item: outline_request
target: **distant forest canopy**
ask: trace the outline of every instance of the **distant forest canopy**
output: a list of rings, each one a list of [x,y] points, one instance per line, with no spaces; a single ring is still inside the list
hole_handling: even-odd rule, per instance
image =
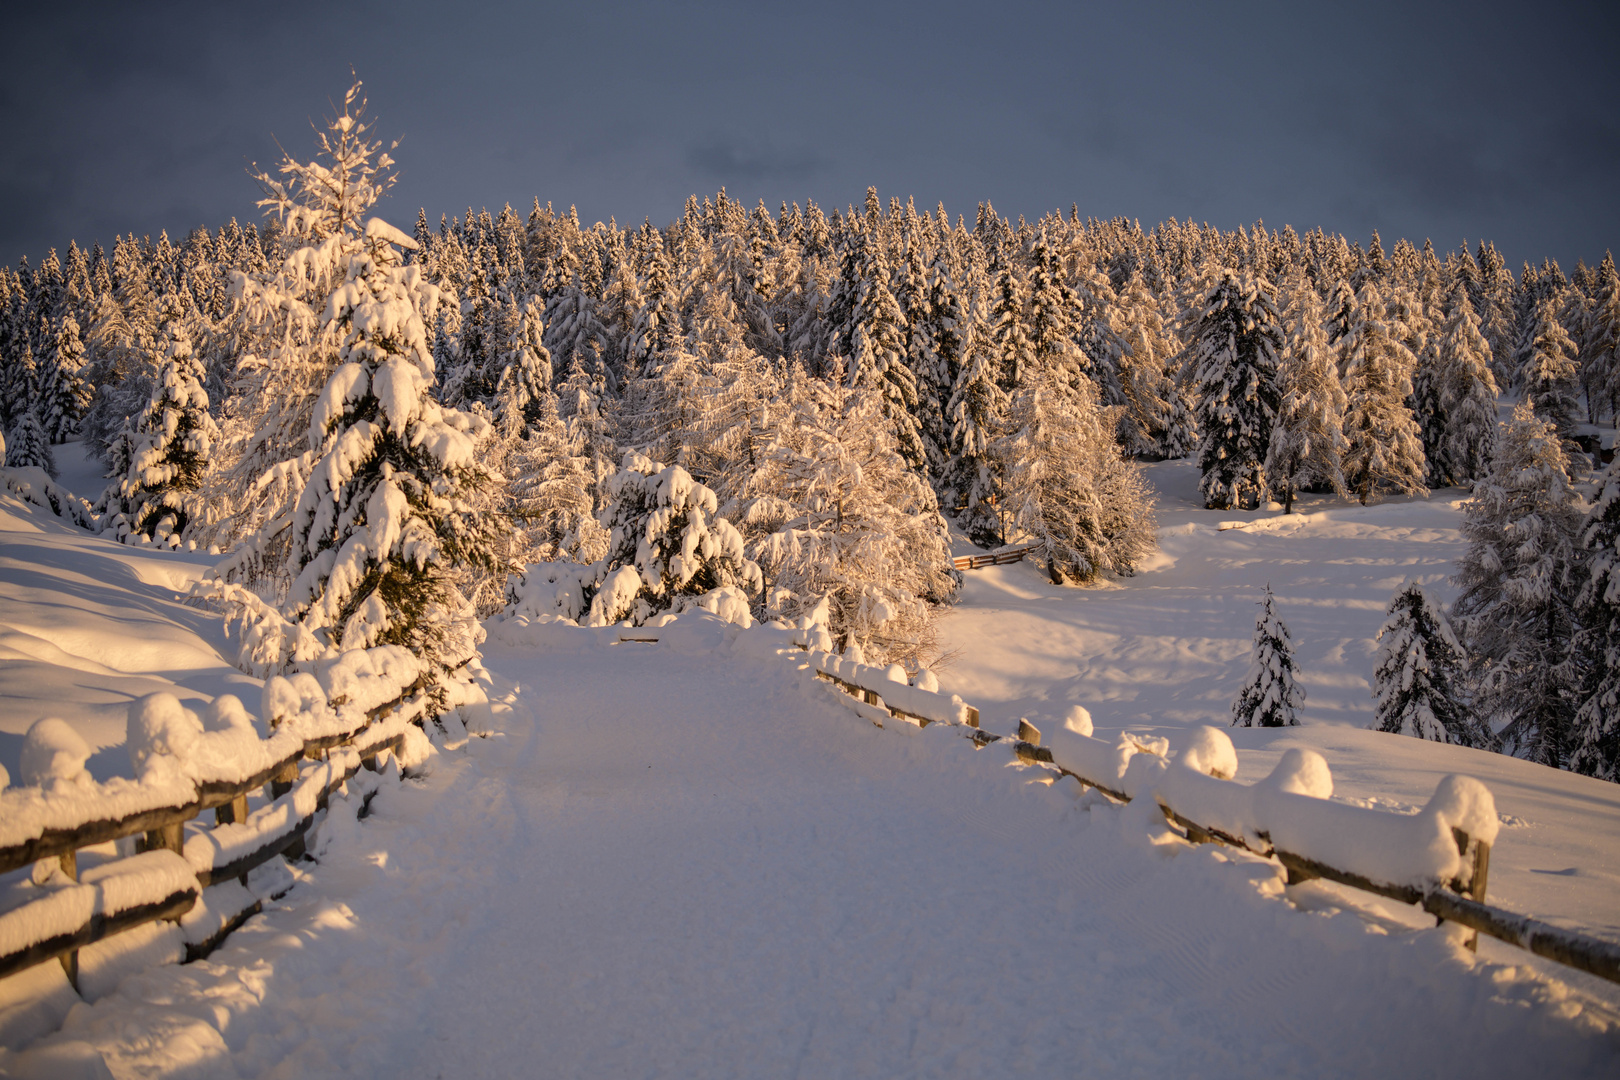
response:
[[[744,207],[719,191],[664,228],[592,225],[544,206],[416,224],[411,236],[371,214],[393,181],[393,160],[370,135],[358,82],[318,140],[318,158],[259,175],[267,224],[137,240],[0,270],[0,410],[7,466],[52,468],[52,446],[80,435],[106,464],[109,483],[93,507],[48,491],[53,507],[123,542],[217,550],[216,598],[231,607],[245,667],[263,675],[377,643],[410,647],[447,687],[475,652],[485,615],[637,624],[697,606],[731,620],[779,619],[822,628],[853,655],[917,667],[938,657],[932,617],[958,594],[946,518],[980,544],[1024,543],[1057,583],[1132,574],[1156,544],[1152,494],[1136,461],[1196,456],[1205,506],[1253,508],[1309,490],[1369,500],[1471,484],[1456,611],[1479,719],[1455,730],[1428,704],[1383,694],[1388,724],[1620,777],[1620,617],[1606,580],[1620,562],[1620,474],[1611,469],[1590,508],[1572,488],[1592,431],[1620,407],[1620,283],[1611,257],[1568,278],[1552,260],[1511,273],[1490,243],[1451,252],[1296,231],[1082,220],[1077,212],[1013,224],[983,203],[971,224],[869,191],[862,207]],[[1390,634],[1440,657],[1453,640],[1417,596]],[[1521,396],[1510,424],[1497,421],[1502,389]],[[1397,673],[1411,657],[1389,653],[1381,669]]]

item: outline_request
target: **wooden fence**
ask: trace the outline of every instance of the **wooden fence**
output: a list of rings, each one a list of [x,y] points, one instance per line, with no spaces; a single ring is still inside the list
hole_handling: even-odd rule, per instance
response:
[[[1155,787],[1152,794],[1168,822],[1192,843],[1218,842],[1278,861],[1285,869],[1289,884],[1319,878],[1416,906],[1437,917],[1612,982],[1620,983],[1620,945],[1485,904],[1491,845],[1454,828],[1452,832],[1462,867],[1452,879],[1417,885],[1379,880],[1365,873],[1338,868],[1324,860],[1274,844],[1265,830],[1246,836],[1239,830],[1200,822],[1175,807],[1176,799]],[[816,676],[839,688],[852,709],[881,727],[885,716],[921,726],[942,721],[941,713],[956,711],[962,732],[981,747],[1005,738],[980,730],[978,710],[937,693],[939,708],[919,707],[918,696],[930,693],[894,682],[883,668],[855,664],[824,653],[810,653],[808,665]],[[1077,758],[1097,755],[1068,755],[1041,744],[1041,732],[1022,720],[1017,735],[1010,737],[1013,751],[1026,763],[1048,765],[1120,803],[1132,801],[1128,771],[1117,777],[1080,763]],[[1199,781],[1244,788],[1233,781],[1200,776]],[[1406,815],[1368,810],[1361,813],[1414,820]],[[904,698],[904,707],[889,706],[885,694]],[[1156,754],[1153,748],[1137,742],[1136,753]]]
[[[375,770],[379,754],[401,751],[406,725],[419,719],[430,702],[420,677],[391,701],[366,712],[359,730],[307,739],[277,761],[238,781],[197,783],[191,799],[114,816],[95,816],[47,827],[25,841],[0,848],[0,874],[55,857],[72,885],[42,889],[40,896],[0,915],[0,930],[4,923],[46,925],[53,930],[0,953],[0,978],[57,958],[77,988],[78,950],[132,928],[161,920],[181,921],[218,885],[246,884],[247,873],[279,855],[302,856],[304,838],[332,794],[363,769]],[[206,956],[232,931],[261,909],[261,902],[244,888],[216,889],[202,936],[187,941],[186,962]],[[137,835],[137,854],[103,864],[80,876],[77,853],[83,847]],[[211,809],[215,826],[205,834],[213,843],[186,842],[185,824]],[[268,784],[270,801],[249,815],[248,795]]]
[[[1006,548],[984,554],[954,557],[953,567],[958,570],[970,570],[995,565],[1004,565],[1021,561],[1030,553],[1039,550],[1040,545],[1027,545],[1022,547]]]

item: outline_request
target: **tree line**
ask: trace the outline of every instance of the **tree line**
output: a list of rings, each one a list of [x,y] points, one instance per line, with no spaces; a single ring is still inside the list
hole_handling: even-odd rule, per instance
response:
[[[195,230],[182,244],[133,238],[0,270],[0,411],[10,464],[51,467],[51,445],[80,436],[109,468],[99,508],[108,529],[131,542],[204,546],[228,556],[220,573],[260,597],[254,641],[271,664],[354,643],[472,641],[473,617],[509,600],[512,570],[548,562],[560,615],[644,621],[688,605],[744,605],[758,617],[824,617],[843,643],[909,662],[931,655],[931,613],[955,598],[946,517],[980,543],[1032,542],[1056,582],[1130,573],[1154,545],[1151,497],[1135,462],[1196,455],[1206,506],[1251,508],[1307,490],[1360,498],[1486,481],[1498,456],[1497,396],[1516,391],[1571,461],[1579,424],[1612,418],[1620,401],[1620,284],[1611,258],[1567,276],[1549,259],[1513,274],[1488,242],[1440,254],[1429,244],[1361,245],[1325,232],[1082,219],[1077,210],[1013,222],[981,203],[971,223],[869,191],[861,207],[745,206],[719,191],[663,227],[592,224],[544,204],[417,223],[410,236],[369,215],[394,175],[355,88],[320,139],[317,158],[262,175],[264,224]]]

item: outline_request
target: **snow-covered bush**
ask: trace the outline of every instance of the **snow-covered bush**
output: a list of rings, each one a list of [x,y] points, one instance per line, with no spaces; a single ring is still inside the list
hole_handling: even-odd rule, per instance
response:
[[[1232,705],[1232,726],[1282,727],[1299,725],[1295,710],[1305,702],[1304,689],[1298,685],[1289,632],[1276,612],[1274,597],[1268,584],[1264,591],[1255,631],[1253,658],[1246,683]]]
[[[621,469],[607,481],[610,500],[601,522],[611,533],[606,556],[598,562],[586,617],[593,626],[629,620],[639,625],[660,612],[703,606],[702,598],[721,590],[737,590],[749,596],[758,595],[762,585],[759,566],[746,557],[742,535],[731,522],[716,516],[717,502],[714,493],[679,466],[663,466],[634,451],[626,453]]]

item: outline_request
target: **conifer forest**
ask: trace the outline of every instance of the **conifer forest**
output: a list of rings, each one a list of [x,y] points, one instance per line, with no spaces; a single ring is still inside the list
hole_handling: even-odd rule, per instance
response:
[[[1301,496],[1328,496],[1359,505],[1462,488],[1469,553],[1457,568],[1458,600],[1445,612],[1415,585],[1394,599],[1379,656],[1378,721],[1385,730],[1498,751],[1620,781],[1620,590],[1614,586],[1620,486],[1595,433],[1620,418],[1620,281],[1612,258],[1566,270],[1550,259],[1511,268],[1487,239],[1452,245],[1256,224],[1230,232],[1189,221],[1095,220],[1081,207],[1008,221],[993,206],[929,207],[869,188],[861,205],[741,204],[722,191],[690,198],[673,222],[591,223],[545,199],[433,220],[386,207],[396,165],[356,83],[308,155],[292,153],[243,192],[261,211],[180,237],[122,235],[109,248],[72,245],[0,270],[0,412],[7,466],[54,470],[53,448],[79,439],[105,468],[106,488],[80,515],[123,543],[218,553],[213,589],[260,676],[337,650],[399,644],[448,673],[474,653],[483,619],[506,608],[604,626],[698,608],[793,622],[815,614],[840,649],[914,669],[940,657],[936,624],[963,584],[950,556],[952,528],[987,548],[1022,544],[1052,582],[1083,586],[1131,576],[1158,546],[1144,463],[1191,458],[1206,508],[1290,512]],[[1292,681],[1261,711],[1293,715]]]

